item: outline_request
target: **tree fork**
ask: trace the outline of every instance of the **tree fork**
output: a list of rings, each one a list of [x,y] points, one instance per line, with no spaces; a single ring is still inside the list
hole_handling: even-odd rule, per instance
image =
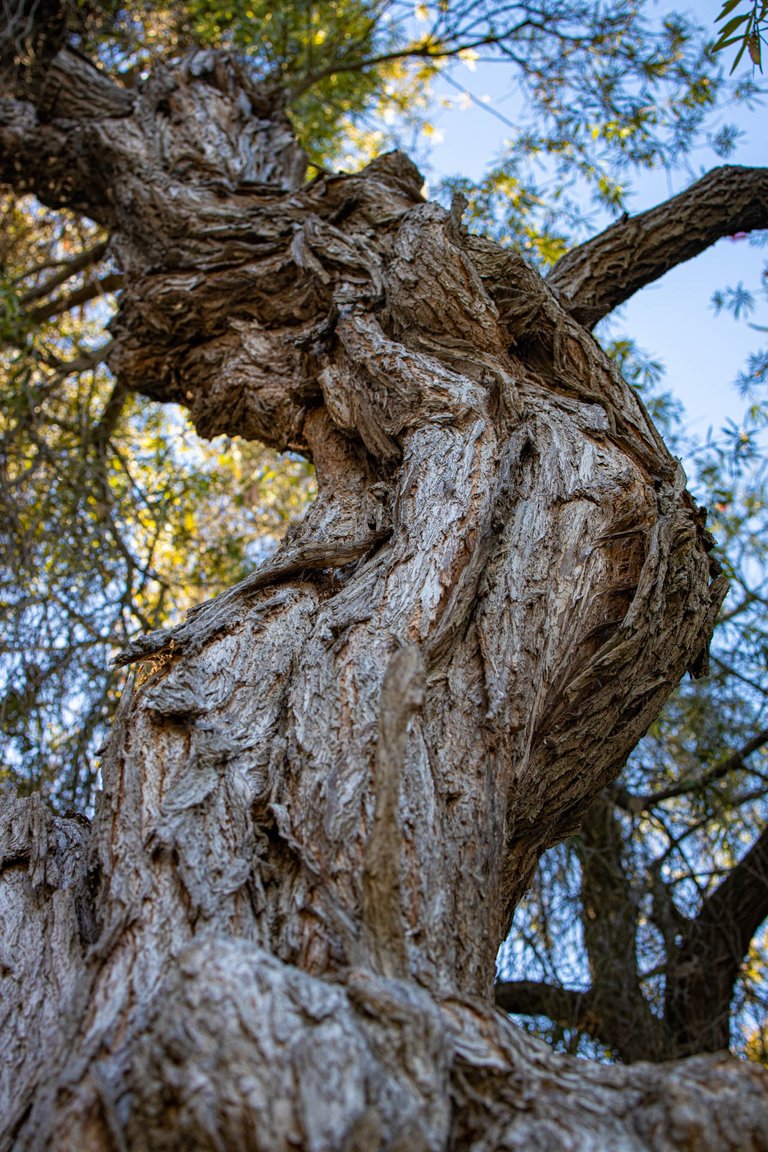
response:
[[[638,398],[548,287],[516,257],[463,232],[457,217],[421,200],[419,174],[403,156],[383,157],[354,177],[324,177],[301,187],[301,160],[275,92],[256,88],[225,55],[197,53],[126,95],[79,58],[57,57],[43,110],[6,100],[0,120],[0,171],[20,188],[88,213],[108,227],[124,283],[110,356],[124,386],[187,404],[203,434],[224,430],[303,451],[317,463],[319,497],[265,570],[130,656],[148,657],[146,673],[125,699],[103,762],[104,786],[93,823],[62,872],[31,864],[62,848],[31,815],[39,801],[3,800],[3,912],[13,927],[35,912],[36,948],[15,932],[20,952],[8,976],[19,1013],[6,1016],[3,1053],[27,1053],[4,1064],[1,1149],[346,1148],[734,1148],[765,1147],[768,1095],[763,1072],[717,1057],[664,1067],[603,1068],[558,1059],[493,1010],[494,955],[541,851],[575,828],[596,794],[612,780],[686,668],[700,670],[724,588],[699,511]],[[44,976],[58,989],[55,1015],[35,1008]],[[397,799],[399,844],[376,821]]]

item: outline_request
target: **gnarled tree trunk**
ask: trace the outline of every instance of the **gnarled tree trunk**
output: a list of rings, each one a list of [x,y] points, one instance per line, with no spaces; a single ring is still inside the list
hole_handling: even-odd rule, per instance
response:
[[[126,387],[188,405],[200,432],[248,436],[308,454],[317,466],[319,497],[268,565],[169,632],[147,636],[122,658],[142,662],[104,758],[104,787],[92,827],[50,816],[37,801],[3,800],[1,907],[6,920],[3,966],[2,1148],[7,1149],[527,1149],[768,1148],[768,1097],[763,1073],[722,1057],[618,1069],[565,1061],[514,1028],[491,1004],[495,953],[541,851],[576,828],[595,795],[612,779],[685,670],[701,671],[713,620],[724,593],[700,514],[640,402],[575,318],[579,301],[561,285],[564,301],[516,256],[464,232],[459,215],[422,201],[419,174],[402,155],[384,156],[355,177],[326,176],[302,187],[303,162],[274,91],[254,87],[225,56],[199,53],[129,94],[66,49],[57,55],[37,104],[5,101],[0,122],[0,172],[18,187],[85,212],[108,227],[125,282],[111,360]]]

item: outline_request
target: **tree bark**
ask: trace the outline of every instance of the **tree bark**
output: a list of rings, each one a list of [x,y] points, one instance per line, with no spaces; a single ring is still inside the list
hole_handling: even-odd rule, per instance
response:
[[[124,282],[110,359],[124,386],[187,404],[202,434],[224,431],[307,453],[317,465],[319,497],[268,565],[167,633],[149,635],[123,657],[143,662],[104,756],[104,788],[85,849],[66,820],[59,835],[78,840],[67,870],[36,886],[31,861],[49,858],[53,843],[27,815],[35,801],[6,802],[3,828],[21,823],[0,887],[5,916],[25,918],[34,904],[39,945],[23,946],[10,978],[17,1004],[36,1004],[49,978],[56,1007],[6,1018],[2,1148],[25,1149],[559,1149],[766,1148],[768,1097],[763,1072],[718,1057],[669,1067],[601,1068],[557,1059],[493,1009],[494,956],[541,851],[576,828],[596,794],[611,781],[685,669],[702,670],[713,620],[725,590],[699,510],[637,397],[547,286],[515,256],[463,231],[459,214],[422,202],[418,172],[402,155],[383,156],[357,176],[325,176],[302,187],[302,160],[275,92],[254,86],[226,56],[200,52],[127,94],[77,56],[61,52],[37,107],[6,101],[0,120],[0,171],[17,186],[85,212],[109,228]]]
[[[548,277],[548,283],[559,292],[564,306],[575,319],[591,328],[636,292],[679,264],[696,256],[724,236],[768,227],[768,173],[765,169],[724,166],[711,171],[683,192],[646,212],[619,220],[597,236],[569,252],[556,264]]]

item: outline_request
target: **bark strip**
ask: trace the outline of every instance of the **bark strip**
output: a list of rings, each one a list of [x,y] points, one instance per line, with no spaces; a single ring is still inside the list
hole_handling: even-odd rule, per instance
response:
[[[363,922],[370,941],[372,966],[385,976],[401,977],[407,974],[407,955],[401,903],[402,891],[401,878],[404,874],[403,833],[400,817],[400,789],[403,773],[406,740],[410,721],[423,707],[425,695],[425,667],[419,648],[411,644],[395,653],[387,668],[382,687],[374,787],[375,803],[373,820],[364,855],[363,874]]]

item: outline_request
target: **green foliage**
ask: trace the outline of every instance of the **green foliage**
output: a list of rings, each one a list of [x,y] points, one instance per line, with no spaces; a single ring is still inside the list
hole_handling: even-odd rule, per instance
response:
[[[737,67],[746,51],[753,65],[762,71],[762,45],[766,37],[766,25],[768,21],[768,3],[764,0],[725,0],[716,22],[720,26],[718,38],[712,48],[715,53],[735,44],[739,45],[731,69],[732,74]]]
[[[616,217],[629,206],[633,172],[684,165],[693,148],[707,138],[721,156],[732,153],[739,135],[733,125],[714,124],[714,113],[728,100],[750,104],[758,89],[750,79],[730,87],[712,55],[705,30],[683,16],[669,15],[654,25],[651,7],[640,3],[608,4],[594,39],[583,36],[589,20],[586,5],[566,5],[570,21],[551,28],[548,36],[528,31],[524,51],[505,47],[515,59],[520,109],[501,154],[475,189],[459,178],[442,183],[445,198],[457,186],[468,196],[472,221],[503,242],[515,245],[543,269],[551,266],[571,243],[595,231],[596,213]]]
[[[764,347],[749,355],[745,369],[737,376],[736,385],[741,397],[751,402],[746,414],[744,428],[751,444],[755,435],[763,432],[768,424],[768,407],[765,387],[768,382],[768,347]],[[751,318],[760,314],[760,305],[764,311],[768,298],[768,262],[762,269],[761,284],[756,288],[745,287],[740,281],[736,286],[716,291],[711,298],[715,314],[730,314],[735,320],[748,319],[750,328],[759,333],[768,333],[768,326],[754,322]],[[761,248],[768,246],[768,232],[756,232],[749,237],[751,245]]]

